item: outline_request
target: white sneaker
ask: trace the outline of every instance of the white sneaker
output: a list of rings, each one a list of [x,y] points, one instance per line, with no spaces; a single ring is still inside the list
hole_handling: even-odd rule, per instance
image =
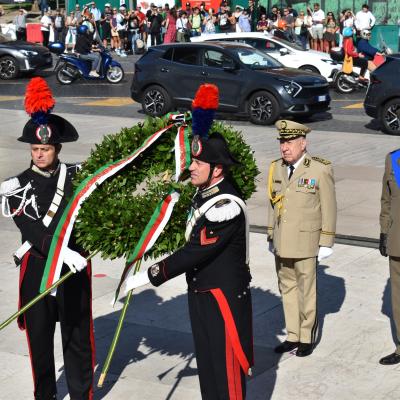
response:
[[[99,77],[100,75],[95,71],[91,71],[89,74],[89,76],[94,77]]]
[[[127,57],[127,54],[126,53],[122,51],[122,53],[121,51],[119,55],[122,57]]]

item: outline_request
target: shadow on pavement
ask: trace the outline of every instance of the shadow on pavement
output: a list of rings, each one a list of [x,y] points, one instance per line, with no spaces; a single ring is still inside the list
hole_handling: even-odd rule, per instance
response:
[[[393,318],[391,303],[391,288],[390,279],[391,278],[387,279],[386,285],[382,296],[382,306],[381,310],[382,314],[383,314],[389,318],[392,338],[394,344],[394,348],[398,340],[397,341],[396,327]]]
[[[99,400],[107,396],[118,383],[118,379],[123,378],[125,368],[130,364],[142,361],[149,357],[154,353],[164,356],[176,356],[181,359],[178,363],[171,359],[170,367],[158,374],[154,372],[153,380],[164,381],[164,384],[171,385],[171,389],[165,399],[173,399],[175,391],[185,377],[197,375],[197,370],[194,366],[194,347],[191,333],[185,330],[190,326],[187,303],[187,295],[180,295],[164,302],[153,289],[148,289],[134,296],[126,315],[126,319],[112,363],[106,379],[102,388],[96,388],[99,375],[104,364],[119,316],[119,310],[95,319],[96,355],[97,370],[94,384],[95,388],[94,399]],[[273,352],[273,348],[280,343],[278,336],[283,334],[284,330],[280,298],[273,293],[259,288],[252,288],[253,304],[253,328],[256,334],[261,332],[266,341],[266,346],[254,346],[255,365],[253,369],[253,377],[268,371],[268,379],[263,389],[264,399],[270,399],[274,388],[280,356]],[[67,394],[64,371],[58,380],[59,398],[64,398]],[[177,326],[181,328],[186,326],[183,330],[175,330],[170,327]],[[128,322],[134,320],[138,323]],[[167,324],[169,328],[162,327]],[[173,321],[179,321],[174,325]],[[157,371],[157,365],[153,370]]]
[[[327,275],[328,266],[319,264],[317,268],[317,296],[318,318],[319,327],[316,339],[316,345],[318,345],[321,340],[323,332],[325,318],[327,314],[335,313],[339,312],[344,302],[346,293],[345,285],[345,281],[343,278],[328,274]]]

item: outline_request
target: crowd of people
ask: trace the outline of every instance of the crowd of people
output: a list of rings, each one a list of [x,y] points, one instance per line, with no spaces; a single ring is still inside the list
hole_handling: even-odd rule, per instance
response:
[[[130,11],[125,4],[113,8],[110,3],[106,3],[104,9],[100,10],[93,1],[83,7],[76,3],[75,9],[66,14],[64,10],[52,11],[46,8],[40,21],[44,45],[48,44],[51,31],[53,31],[55,41],[65,42],[67,50],[74,51],[78,27],[83,24],[87,26],[93,38],[123,57],[130,53],[141,50],[147,45],[154,45],[165,43],[190,41],[190,37],[215,33],[240,32],[249,32],[253,31],[269,33],[293,42],[298,42],[303,48],[329,52],[334,47],[343,45],[343,29],[350,28],[356,33],[366,29],[372,29],[375,24],[375,18],[365,3],[355,15],[351,9],[344,10],[337,16],[331,11],[325,12],[317,2],[305,10],[295,10],[291,5],[283,8],[273,5],[269,11],[262,6],[255,10],[238,6],[231,8],[227,1],[223,0],[218,9],[207,8],[204,1],[197,7],[188,2],[180,8],[166,4],[162,7],[151,3],[147,11],[138,6]],[[26,39],[26,13],[22,8],[14,21],[19,39]]]
[[[261,10],[260,18],[257,23],[256,30],[263,32],[268,32],[280,35],[284,38],[290,41],[299,41],[304,49],[308,48],[329,53],[332,48],[337,46],[341,46],[343,41],[343,30],[347,27],[352,29],[354,33],[362,31],[366,29],[372,29],[376,21],[367,4],[362,5],[361,10],[354,14],[352,10],[348,9],[343,10],[337,17],[332,11],[326,12],[322,10],[319,3],[314,3],[313,8],[309,7],[305,10],[297,11],[290,6],[281,9],[273,5],[269,14],[265,9]]]

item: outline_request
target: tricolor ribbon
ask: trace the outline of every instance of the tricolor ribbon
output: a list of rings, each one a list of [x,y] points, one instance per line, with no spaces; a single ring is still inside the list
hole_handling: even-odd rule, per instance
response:
[[[170,124],[150,136],[143,142],[141,146],[128,156],[120,160],[106,164],[100,168],[80,183],[69,202],[56,228],[50,247],[40,287],[40,292],[43,292],[59,279],[63,263],[63,253],[69,241],[72,229],[82,204],[100,184],[117,173],[131,163],[142,153],[161,137],[167,131],[176,124]]]
[[[181,125],[178,129],[177,135],[175,139],[175,178],[176,182],[178,182],[183,172],[189,168],[190,164],[190,149],[188,133],[188,127],[185,125]]]
[[[118,297],[120,289],[126,277],[133,267],[136,262],[143,257],[145,253],[151,249],[166,226],[171,216],[174,206],[179,201],[179,193],[175,191],[171,191],[166,197],[166,198],[159,202],[154,211],[139,240],[131,254],[129,255],[123,272],[115,294],[114,304]]]

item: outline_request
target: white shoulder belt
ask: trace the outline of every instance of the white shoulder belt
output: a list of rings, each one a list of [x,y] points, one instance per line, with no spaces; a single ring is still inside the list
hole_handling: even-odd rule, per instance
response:
[[[223,194],[216,196],[206,202],[198,209],[194,209],[193,213],[187,222],[185,234],[186,241],[188,241],[190,237],[192,231],[198,220],[211,208],[218,202],[222,200],[230,200],[236,202],[241,208],[244,214],[245,219],[246,233],[246,264],[249,264],[249,222],[248,218],[247,207],[243,200],[236,196],[229,194]]]

